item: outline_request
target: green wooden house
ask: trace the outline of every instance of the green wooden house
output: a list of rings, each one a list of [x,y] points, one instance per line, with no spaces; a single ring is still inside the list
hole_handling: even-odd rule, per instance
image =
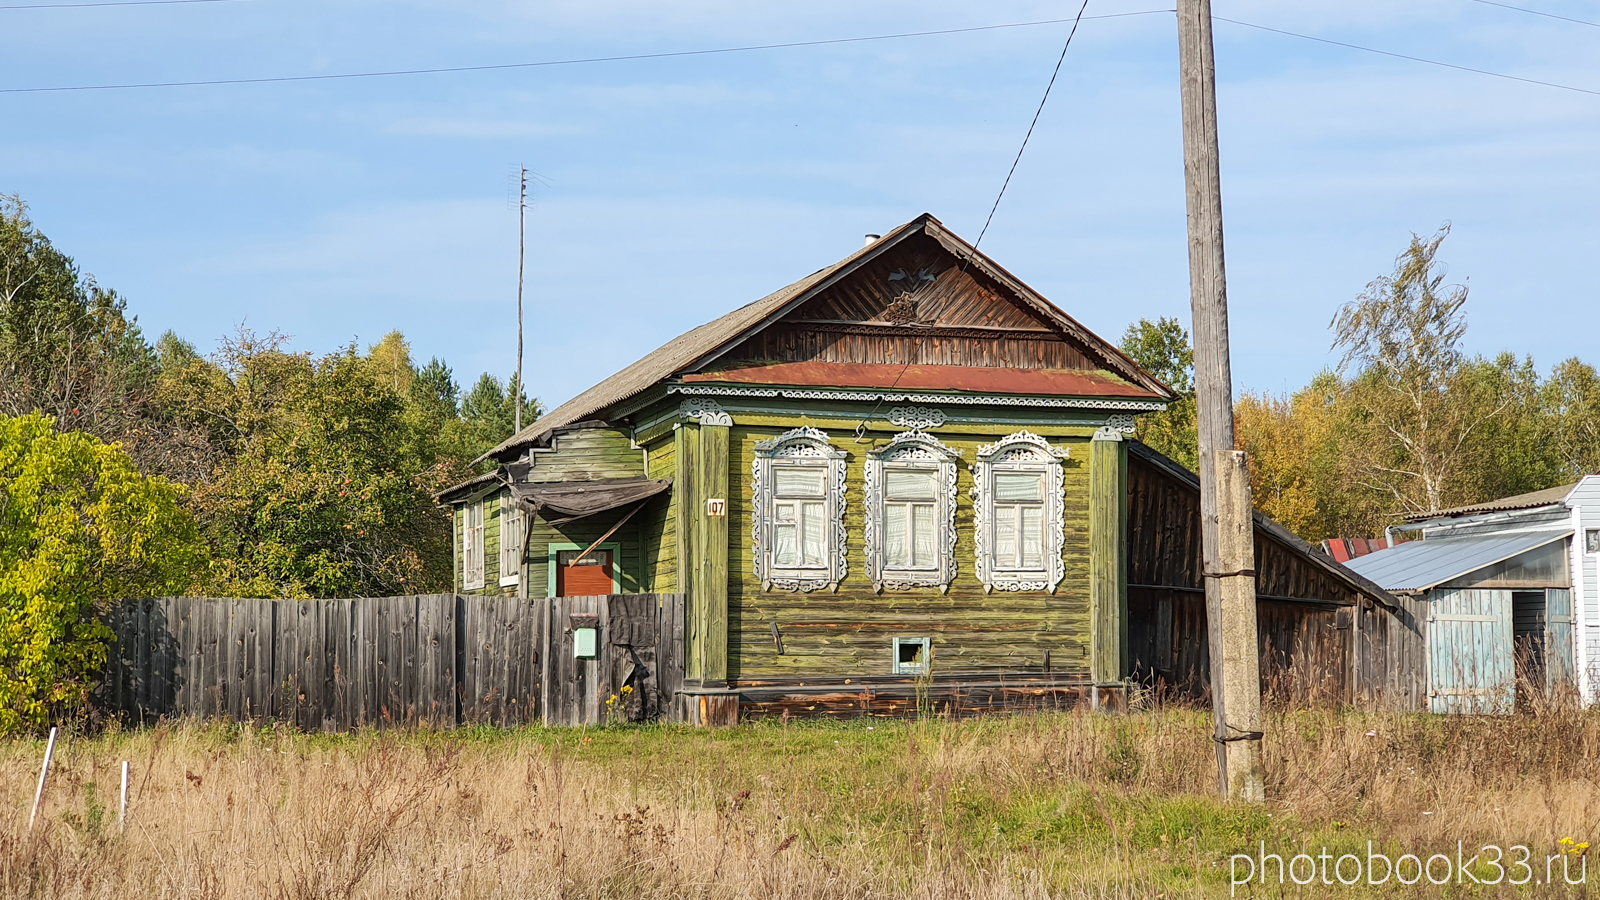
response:
[[[1128,658],[1129,437],[1137,415],[1166,407],[1173,391],[933,218],[923,214],[826,268],[680,336],[561,406],[487,453],[500,469],[442,493],[456,526],[457,592],[538,600],[638,592],[680,598],[665,631],[683,669],[660,708],[693,720],[726,720],[737,715],[896,712],[930,699],[958,710],[1116,702],[1137,661]],[[605,618],[561,621],[559,612],[547,622],[546,648],[569,647],[553,637]]]

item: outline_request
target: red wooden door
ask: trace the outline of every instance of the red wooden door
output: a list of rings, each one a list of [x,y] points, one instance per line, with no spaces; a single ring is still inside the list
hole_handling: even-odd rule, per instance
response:
[[[577,596],[608,595],[614,593],[613,565],[612,550],[597,550],[573,564],[582,551],[558,551],[557,568],[557,596]]]

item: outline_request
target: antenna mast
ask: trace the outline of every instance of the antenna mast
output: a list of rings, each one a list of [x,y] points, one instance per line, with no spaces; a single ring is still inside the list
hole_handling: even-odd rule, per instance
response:
[[[523,295],[524,287],[527,180],[528,170],[522,165],[520,173],[519,214],[519,257],[517,303],[517,362],[513,403],[514,407],[514,433],[520,433],[522,426],[523,389],[524,311]]]

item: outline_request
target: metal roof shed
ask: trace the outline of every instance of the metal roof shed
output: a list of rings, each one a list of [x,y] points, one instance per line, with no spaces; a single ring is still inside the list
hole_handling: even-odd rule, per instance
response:
[[[1570,536],[1571,528],[1565,530],[1413,541],[1400,544],[1390,549],[1355,558],[1346,563],[1347,567],[1391,592],[1417,593],[1428,590],[1515,558]]]
[[[1410,594],[1425,602],[1429,707],[1439,713],[1482,713],[1511,712],[1521,689],[1551,690],[1572,683],[1574,670],[1574,620],[1568,560],[1572,529],[1559,527],[1430,538],[1406,543],[1351,560],[1346,566],[1394,593]]]

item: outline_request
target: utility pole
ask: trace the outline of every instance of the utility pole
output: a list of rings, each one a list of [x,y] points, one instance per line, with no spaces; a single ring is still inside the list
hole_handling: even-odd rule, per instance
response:
[[[519,214],[519,267],[517,300],[518,316],[516,381],[513,401],[514,407],[514,434],[520,433],[522,426],[523,388],[524,310],[523,298],[525,259],[525,236],[527,180],[528,170],[522,165],[520,173]]]
[[[1211,682],[1220,793],[1224,799],[1264,801],[1261,749],[1262,728],[1256,613],[1253,527],[1248,464],[1244,453],[1235,450],[1224,257],[1211,0],[1177,0],[1198,429],[1204,573],[1209,637]]]

